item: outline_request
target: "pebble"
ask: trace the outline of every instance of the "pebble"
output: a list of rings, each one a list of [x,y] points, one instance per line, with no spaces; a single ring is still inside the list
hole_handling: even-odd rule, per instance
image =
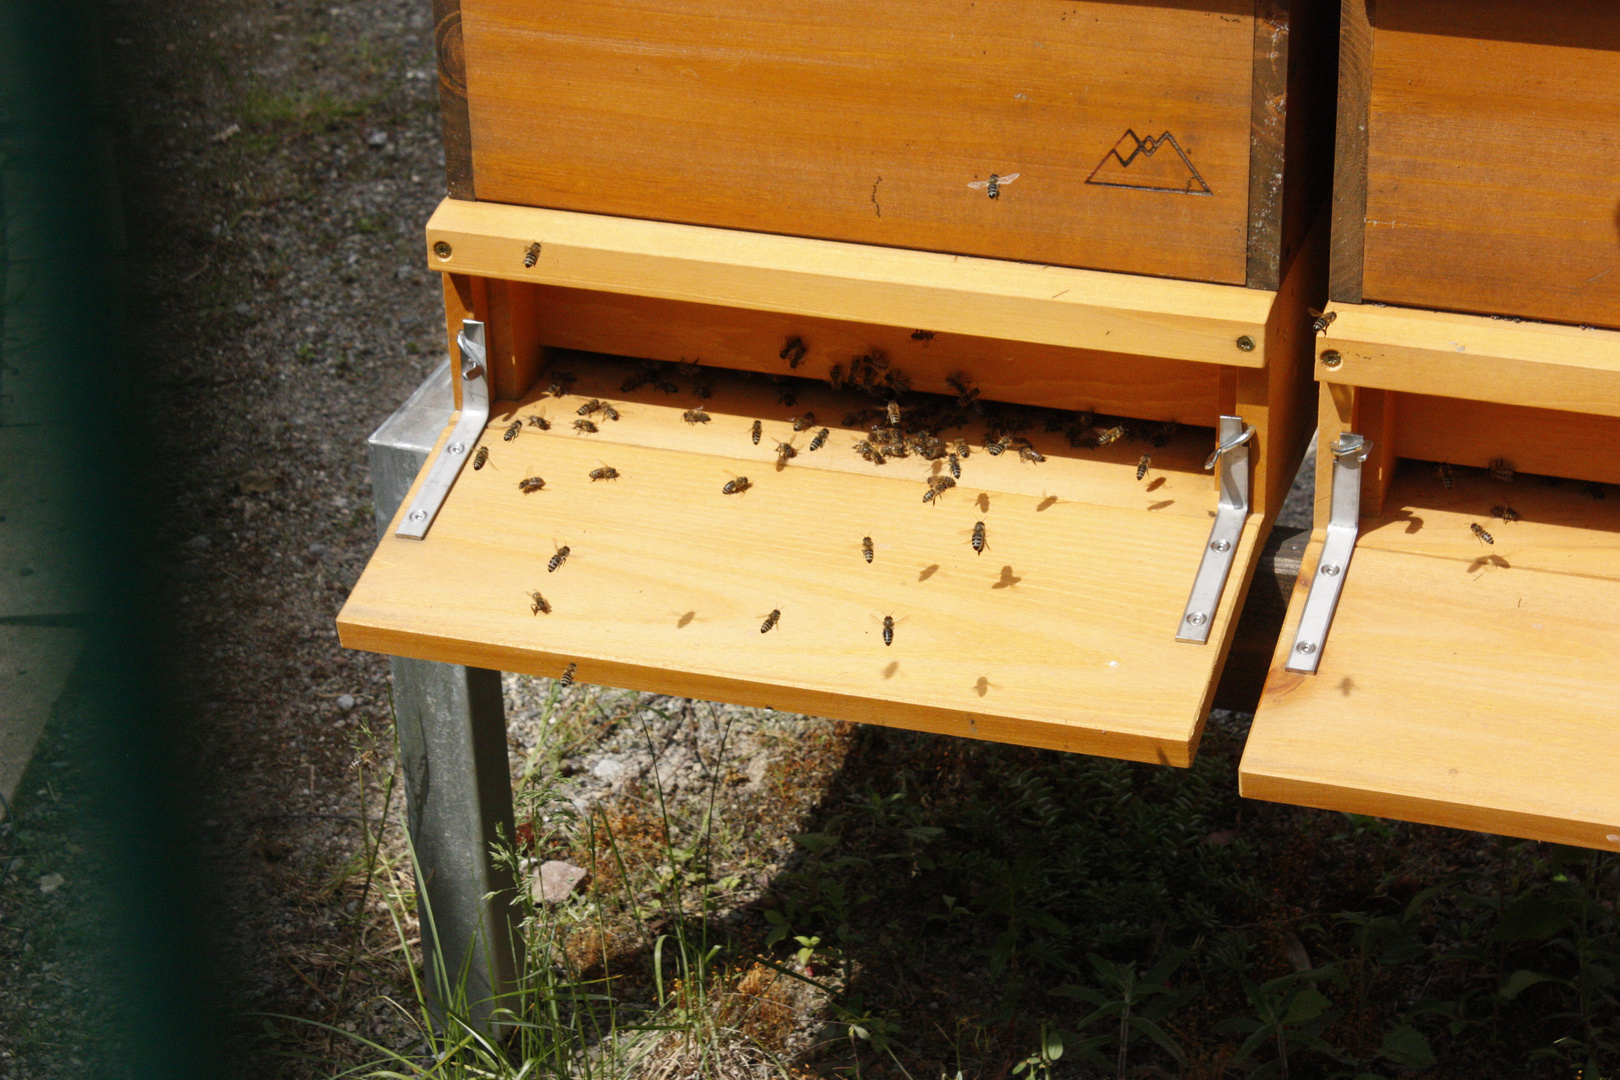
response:
[[[50,873],[42,876],[38,879],[38,886],[41,893],[48,894],[55,891],[65,884],[65,878],[59,873]]]
[[[317,557],[322,557],[329,553],[330,549],[328,545],[317,541],[309,544],[307,548],[308,553]]]
[[[583,868],[564,861],[550,860],[542,864],[532,880],[533,895],[536,901],[552,903],[561,901],[578,889],[590,873]]]
[[[186,547],[196,550],[204,550],[211,547],[211,538],[203,534],[199,534],[186,541]]]
[[[348,694],[342,694],[336,699],[336,703],[339,708],[344,711],[349,711],[356,705],[356,699],[352,696]]]
[[[592,769],[593,776],[608,783],[613,783],[623,776],[625,769],[624,763],[613,757],[604,757]]]

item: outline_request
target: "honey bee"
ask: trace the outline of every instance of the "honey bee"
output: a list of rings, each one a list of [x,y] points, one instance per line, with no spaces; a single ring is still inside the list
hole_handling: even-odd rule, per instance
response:
[[[783,386],[778,393],[778,402],[786,407],[794,407],[797,403],[796,395],[791,387]]]
[[[644,372],[638,372],[627,377],[620,387],[621,393],[631,393],[639,389],[650,381],[650,375]]]
[[[566,688],[574,684],[577,667],[577,663],[570,662],[566,667],[559,679],[559,683],[562,687]]]
[[[900,407],[896,401],[891,401],[886,404],[886,413],[888,421],[891,426],[899,426],[902,420],[902,413]]]
[[[521,421],[514,420],[505,430],[503,436],[503,441],[509,442],[514,440],[520,432],[523,426]]]
[[[525,269],[534,267],[541,252],[541,244],[538,242],[534,242],[527,248],[523,257],[522,263]]]
[[[832,364],[829,369],[827,381],[832,389],[841,389],[845,385],[841,366],[837,364]]]
[[[762,434],[762,421],[756,420],[752,423],[751,434],[752,444],[757,445],[760,443]]]
[[[935,336],[935,332],[931,331],[918,329],[913,331],[910,336],[912,340],[926,343],[932,340]]]
[[[961,469],[958,455],[955,453],[947,453],[947,464],[953,478],[960,479],[961,473]]]
[[[1491,508],[1490,513],[1501,520],[1505,523],[1517,521],[1521,520],[1521,515],[1511,507],[1506,505],[1498,505]]]
[[[574,422],[574,428],[581,433],[596,433],[600,430],[593,422],[587,419],[579,419]]]
[[[874,555],[874,547],[872,538],[867,536],[862,538],[862,552],[864,560],[869,564],[873,563]]]
[[[676,383],[666,380],[652,382],[654,386],[668,395],[679,394],[680,388]]]
[[[601,400],[593,398],[587,401],[577,409],[577,415],[584,417],[589,416],[602,409],[604,404]]]
[[[547,393],[554,397],[559,397],[567,393],[569,387],[577,380],[577,376],[571,372],[561,371],[556,374],[548,388]]]
[[[569,545],[563,545],[558,548],[553,556],[548,563],[548,572],[554,572],[564,564],[571,552]]]
[[[689,424],[693,425],[705,423],[709,423],[711,418],[701,407],[688,410],[683,413],[683,420]]]
[[[1470,523],[1470,528],[1475,536],[1487,544],[1494,544],[1494,540],[1491,534],[1477,523]]]
[[[886,460],[881,452],[868,440],[860,440],[855,445],[856,452],[865,459],[876,465],[882,465]]]
[[[978,521],[973,528],[970,544],[977,555],[981,554],[986,545],[986,527],[984,521]]]
[[[527,494],[542,490],[545,484],[544,479],[538,476],[532,476],[519,481],[518,485],[521,492]]]
[[[604,466],[593,470],[588,474],[592,482],[600,480],[616,480],[621,476],[615,468]]]
[[[999,175],[992,173],[988,180],[970,182],[967,186],[976,190],[985,190],[989,198],[993,200],[999,199],[1001,187],[1014,181],[1022,174],[1014,173],[1003,175]]]
[[[1328,312],[1308,307],[1307,311],[1314,317],[1312,328],[1313,335],[1324,333],[1337,317],[1337,312]]]
[[[475,471],[480,470],[487,463],[489,452],[488,447],[479,447],[473,458],[473,467]]]
[[[971,455],[971,450],[965,439],[961,437],[957,437],[952,444],[952,449],[957,457],[964,459]]]
[[[1117,425],[1097,435],[1097,447],[1106,446],[1124,436],[1125,430],[1123,425]]]
[[[536,615],[542,613],[551,614],[552,608],[550,604],[539,591],[534,591],[529,594],[533,602],[531,608],[532,613]]]
[[[779,358],[788,361],[790,368],[797,368],[808,350],[799,336],[790,336],[779,354]]]
[[[788,461],[797,456],[798,451],[794,446],[788,443],[777,442],[776,447],[778,466],[784,466]]]
[[[882,636],[885,646],[892,646],[894,631],[894,620],[892,615],[885,615],[883,622]]]
[[[928,480],[929,490],[924,493],[922,500],[925,504],[934,503],[938,496],[956,485],[956,481],[952,478],[947,476],[932,477]]]
[[[813,452],[819,450],[826,442],[830,436],[830,429],[826,428],[822,428],[813,438],[808,445],[808,451]]]
[[[1454,474],[1449,464],[1442,462],[1436,466],[1436,472],[1446,490],[1451,490],[1454,485]]]
[[[551,426],[550,422],[543,417],[536,414],[527,417],[527,423],[532,426],[540,430],[550,430]]]
[[[744,492],[752,486],[750,480],[745,476],[739,476],[728,482],[721,489],[723,494],[730,495]]]
[[[812,411],[805,414],[792,418],[792,427],[795,432],[802,432],[814,425],[815,419],[815,415]]]
[[[1491,478],[1508,483],[1514,482],[1515,470],[1505,459],[1497,458],[1490,461],[1488,465],[1488,474]]]
[[[1139,482],[1146,476],[1151,464],[1151,454],[1144,453],[1140,458],[1137,465],[1136,478]]]
[[[977,398],[980,392],[976,386],[972,386],[966,381],[966,377],[962,372],[947,376],[946,382],[958,393],[958,407],[966,408]]]
[[[993,456],[1000,456],[1012,443],[1012,438],[1006,435],[1002,435],[997,438],[985,443],[984,448],[985,452]]]
[[[762,634],[767,632],[776,626],[779,620],[781,613],[779,609],[773,609],[765,619],[760,630]]]
[[[1045,457],[1031,446],[1026,445],[1019,448],[1019,453],[1021,460],[1033,463],[1041,463],[1045,461]]]
[[[620,415],[614,406],[604,402],[601,406],[600,412],[605,419],[613,421],[620,421]]]

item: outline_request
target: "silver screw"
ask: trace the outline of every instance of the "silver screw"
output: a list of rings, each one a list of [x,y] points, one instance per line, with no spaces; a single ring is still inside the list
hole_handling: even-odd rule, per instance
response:
[[[461,442],[457,442],[448,446],[447,449],[449,453],[458,455],[465,452],[465,444]]]
[[[1219,539],[1211,542],[1209,546],[1211,550],[1221,553],[1225,553],[1231,549],[1232,545],[1230,541],[1225,539]]]
[[[409,515],[409,520],[418,522],[426,519],[427,515],[427,511],[420,509],[412,511]]]
[[[1331,577],[1337,576],[1341,571],[1341,567],[1334,564],[1325,564],[1320,568],[1320,572],[1324,575]]]
[[[1248,335],[1244,335],[1236,338],[1236,347],[1241,351],[1250,352],[1256,348],[1254,339]]]
[[[1296,652],[1306,655],[1310,655],[1316,652],[1317,648],[1316,644],[1312,642],[1300,642],[1295,647]]]
[[[1201,612],[1193,612],[1186,615],[1186,622],[1195,626],[1201,626],[1208,621],[1208,617],[1207,613]]]
[[[1320,356],[1321,363],[1325,368],[1332,369],[1336,369],[1342,364],[1342,355],[1336,350],[1326,350]]]

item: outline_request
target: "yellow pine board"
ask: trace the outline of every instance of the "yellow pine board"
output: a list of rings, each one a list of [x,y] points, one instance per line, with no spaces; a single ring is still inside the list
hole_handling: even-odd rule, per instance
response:
[[[1620,331],[1374,305],[1333,305],[1336,317],[1317,345],[1317,377],[1324,382],[1429,394],[1440,392],[1461,398],[1620,417]],[[1336,351],[1342,360],[1336,368],[1319,361],[1326,351]]]
[[[584,681],[1176,765],[1189,762],[1235,613],[1241,580],[1257,549],[1259,519],[1247,527],[1209,646],[1176,643],[1173,638],[1208,529],[1215,491],[1201,468],[1208,429],[1189,429],[1154,454],[1157,465],[1144,484],[1134,478],[1140,442],[1124,453],[1054,450],[1055,436],[1027,433],[1054,456],[1037,466],[975,452],[963,465],[963,481],[931,507],[920,500],[931,466],[912,457],[876,469],[851,453],[852,435],[839,432],[815,455],[807,451],[778,471],[770,440],[791,434],[773,414],[759,448],[747,436],[753,418],[776,408],[766,387],[721,387],[708,404],[712,423],[689,427],[678,415],[691,402],[613,395],[623,419],[593,437],[566,429],[582,394],[500,404],[482,443],[492,451],[482,471],[465,471],[424,542],[385,537],[338,618],[342,641],[350,647],[555,677],[572,661]],[[509,417],[540,411],[552,419],[550,433],[527,428],[510,444],[500,438]],[[588,373],[574,389],[593,395],[621,377],[612,367]],[[747,493],[726,497],[720,487],[738,473],[754,481]],[[975,521],[986,523],[988,548],[976,556],[969,540]],[[516,483],[530,474],[546,478],[544,490],[524,496]],[[553,612],[532,614],[529,591],[541,590]],[[545,566],[561,543],[572,551],[556,573]],[[587,473],[607,464],[620,479],[592,482]],[[885,615],[896,619],[893,646],[881,642]],[[759,628],[773,608],[783,613],[769,634]],[[869,534],[876,558],[867,565],[859,547]]]
[[[1446,493],[1426,467],[1409,462],[1390,490],[1387,518],[1366,520],[1316,676],[1282,670],[1321,548],[1318,534],[1308,552],[1239,771],[1244,796],[1600,848],[1620,848],[1620,728],[1614,708],[1620,681],[1620,627],[1614,616],[1620,590],[1620,504],[1593,500],[1572,483],[1550,488],[1535,480],[1507,485],[1465,475]],[[1505,502],[1524,516],[1520,522],[1490,521],[1487,508]],[[1478,521],[1496,540],[1488,547],[1472,536],[1467,524]]]
[[[1027,263],[446,198],[427,224],[427,262],[434,270],[584,289],[985,337],[1257,368],[1265,365],[1265,349],[1240,350],[1236,340],[1244,335],[1260,346],[1275,293],[1247,288]],[[532,268],[523,264],[534,243],[541,244]]]

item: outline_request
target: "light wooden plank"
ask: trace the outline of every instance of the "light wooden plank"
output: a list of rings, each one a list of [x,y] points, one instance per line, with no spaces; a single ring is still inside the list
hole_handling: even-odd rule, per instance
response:
[[[581,680],[954,734],[1175,764],[1189,762],[1232,628],[1241,585],[1258,554],[1259,518],[1250,521],[1207,648],[1174,642],[1174,632],[1208,531],[1215,490],[1201,466],[1213,434],[1186,428],[1154,455],[1146,481],[1134,478],[1142,443],[1072,452],[1059,435],[1026,432],[1050,460],[1037,466],[976,451],[962,463],[963,481],[931,507],[920,500],[925,478],[940,467],[912,457],[875,468],[851,452],[854,434],[840,429],[814,454],[786,418],[807,408],[835,417],[858,401],[824,402],[816,389],[789,411],[768,386],[729,379],[706,400],[711,423],[688,426],[680,414],[696,402],[685,394],[617,393],[624,365],[576,357],[574,395],[498,403],[484,444],[492,450],[485,468],[465,471],[424,542],[386,537],[338,617],[346,646],[555,677],[574,662]],[[592,436],[567,429],[585,395],[608,398],[623,417]],[[525,427],[511,443],[500,438],[510,418],[538,412],[551,420],[549,433]],[[783,469],[776,468],[774,442],[793,440],[801,454]],[[547,479],[543,491],[521,495],[516,483],[534,473]],[[720,487],[739,473],[755,486],[729,497]],[[977,556],[968,541],[982,519],[989,547]],[[532,614],[529,591],[541,590],[554,610]],[[545,566],[560,543],[572,552],[555,574]],[[619,480],[592,482],[587,474],[605,465],[619,470]],[[892,648],[880,640],[884,615],[897,619]],[[759,632],[771,609],[783,612],[774,631]],[[873,537],[876,559],[866,564],[859,545]],[[757,418],[765,432],[757,447],[748,432]]]
[[[462,7],[474,167],[480,199],[885,245],[1243,284],[1251,150],[1252,0],[1153,3],[933,0],[720,0],[702,5],[655,0],[587,0],[564,7],[514,0],[465,0]],[[982,185],[991,173],[1019,176],[992,201]],[[1138,142],[1169,134],[1177,143],[1132,156]]]
[[[1282,668],[1320,551],[1320,532],[1308,552],[1239,771],[1244,796],[1608,849],[1620,848],[1620,726],[1614,723],[1614,701],[1620,685],[1620,632],[1613,601],[1620,574],[1620,503],[1592,501],[1571,486],[1506,485],[1465,475],[1447,493],[1425,468],[1410,467],[1395,481],[1385,518],[1365,523],[1317,675],[1298,675]],[[1517,523],[1489,522],[1492,502],[1510,502],[1524,518]],[[1496,542],[1485,546],[1467,529],[1471,520],[1485,526]]]
[[[1359,303],[1362,298],[1367,181],[1368,107],[1370,92],[1373,36],[1371,18],[1375,0],[1341,0],[1337,106],[1332,197],[1332,237],[1330,257],[1330,296],[1336,301]]]
[[[1520,472],[1613,484],[1620,483],[1620,417],[1539,409],[1418,394],[1401,394],[1396,396],[1394,450],[1399,456],[1483,469],[1498,458]]]
[[[1332,305],[1336,317],[1316,346],[1316,356],[1335,350],[1342,360],[1336,368],[1317,362],[1317,378],[1325,382],[1421,393],[1444,392],[1454,397],[1620,417],[1620,331],[1376,305]]]
[[[495,204],[446,199],[427,224],[427,259],[435,270],[545,284],[1008,340],[1246,367],[1263,365],[1265,328],[1275,294],[1268,291],[1066,268]],[[536,241],[542,245],[532,268],[523,266],[525,254]],[[1257,345],[1248,351],[1237,346],[1243,336]],[[441,241],[449,246],[448,258],[434,253]]]

